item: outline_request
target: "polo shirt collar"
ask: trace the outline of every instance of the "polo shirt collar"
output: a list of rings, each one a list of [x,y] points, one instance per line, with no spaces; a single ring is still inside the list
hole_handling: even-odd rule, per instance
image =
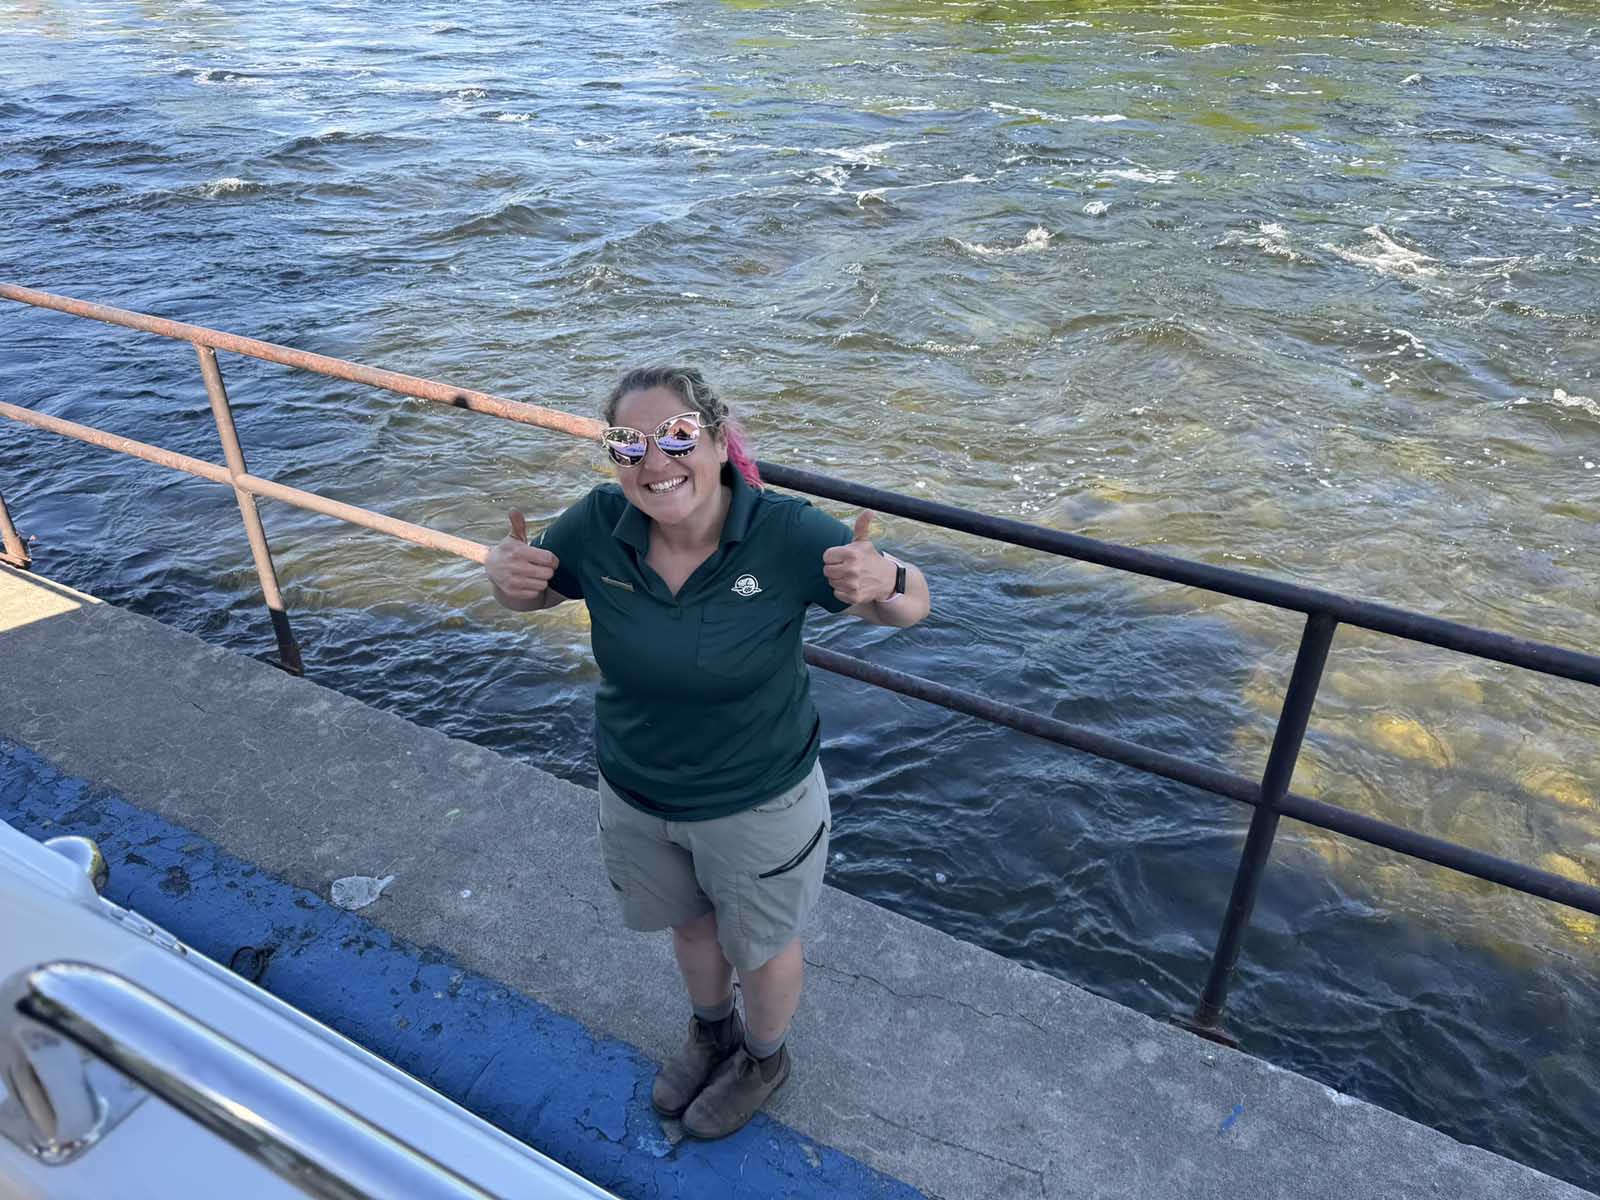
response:
[[[757,503],[757,492],[745,480],[740,472],[729,463],[723,465],[721,482],[731,488],[732,495],[720,539],[720,545],[741,541],[746,534]],[[650,521],[639,509],[627,503],[613,530],[613,536],[642,554],[649,550]]]
[[[730,506],[726,515],[720,541],[723,546],[742,540],[746,536],[758,499],[756,490],[747,483],[742,474],[730,462],[723,466],[722,481],[730,486],[732,491]]]
[[[613,529],[613,536],[633,548],[641,555],[648,551],[649,541],[649,520],[642,512],[630,503],[625,503],[622,513]]]

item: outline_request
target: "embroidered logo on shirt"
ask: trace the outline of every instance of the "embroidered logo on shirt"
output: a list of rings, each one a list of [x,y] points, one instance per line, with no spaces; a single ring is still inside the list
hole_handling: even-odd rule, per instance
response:
[[[744,574],[739,577],[732,586],[731,590],[737,594],[744,597],[753,596],[763,591],[755,576],[748,574]]]
[[[606,576],[602,575],[601,581],[610,586],[630,592],[634,591],[633,586],[629,583]]]

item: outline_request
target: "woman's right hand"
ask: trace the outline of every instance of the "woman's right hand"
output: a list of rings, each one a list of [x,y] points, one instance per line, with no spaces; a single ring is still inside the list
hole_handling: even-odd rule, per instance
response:
[[[507,536],[492,548],[485,564],[486,573],[498,600],[505,606],[528,611],[546,606],[549,594],[549,584],[559,564],[557,556],[548,550],[528,544],[525,517],[519,510],[512,510],[508,513],[510,530]]]

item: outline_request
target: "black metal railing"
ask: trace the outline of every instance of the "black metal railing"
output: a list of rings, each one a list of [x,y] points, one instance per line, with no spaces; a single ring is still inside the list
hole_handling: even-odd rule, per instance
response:
[[[1226,1044],[1238,1045],[1220,1018],[1281,815],[1600,916],[1600,889],[1563,877],[1288,792],[1333,636],[1340,623],[1593,685],[1600,685],[1600,656],[1488,631],[1326,591],[944,505],[775,464],[760,463],[764,478],[780,486],[969,534],[1302,613],[1308,617],[1260,783],[1233,774],[808,645],[806,659],[816,665],[1254,806],[1254,811],[1202,995],[1192,1015],[1174,1018],[1187,1029]]]
[[[806,661],[828,670],[1246,804],[1254,810],[1215,949],[1196,1010],[1176,1021],[1199,1035],[1236,1046],[1222,1022],[1227,993],[1282,816],[1599,916],[1600,889],[1288,791],[1335,631],[1343,624],[1600,687],[1600,656],[1485,630],[1343,595],[984,514],[765,462],[759,467],[768,483],[960,532],[1306,614],[1307,618],[1263,775],[1258,781],[809,644]],[[253,476],[246,471],[215,356],[217,348],[577,436],[596,436],[599,422],[562,412],[209,329],[0,283],[0,297],[194,343],[227,463],[226,467],[0,402],[0,416],[152,461],[234,487],[279,645],[278,666],[299,674],[300,662],[255,504],[264,495],[482,563],[487,546]],[[27,554],[0,497],[0,559],[26,567]]]

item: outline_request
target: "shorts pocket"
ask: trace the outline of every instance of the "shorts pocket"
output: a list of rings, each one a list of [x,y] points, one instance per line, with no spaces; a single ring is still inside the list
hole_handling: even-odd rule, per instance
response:
[[[619,823],[626,818],[620,810],[624,802],[617,795],[601,773],[598,778],[598,803],[595,810],[595,820],[603,864],[610,885],[624,900],[631,890],[631,857],[627,852],[624,830]],[[609,826],[607,815],[608,807],[611,811]]]
[[[765,870],[752,870],[747,873],[740,888],[739,927],[743,941],[743,952],[752,966],[762,965],[800,933],[820,895],[825,871],[828,830],[827,822],[819,822],[806,833],[802,842],[788,851],[783,861]]]
[[[823,821],[807,843],[790,859],[776,867],[758,874],[757,878],[762,880],[771,879],[799,868],[816,849],[827,831],[827,824]]]
[[[616,836],[607,831],[599,817],[597,817],[596,824],[605,872],[612,887],[618,893],[626,897],[629,889],[629,858],[616,847]]]

